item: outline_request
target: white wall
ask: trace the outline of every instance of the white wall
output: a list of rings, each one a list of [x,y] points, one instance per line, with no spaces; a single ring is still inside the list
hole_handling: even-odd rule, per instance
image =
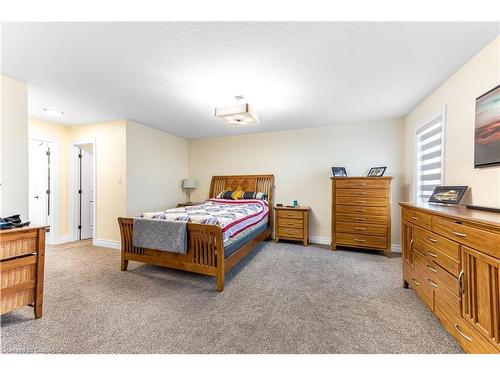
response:
[[[145,126],[127,119],[126,134],[126,152],[127,202],[126,211],[128,216],[134,216],[143,212],[175,207],[177,203],[185,201],[181,185],[182,179],[188,177],[188,140],[181,138]]]
[[[415,192],[414,185],[414,148],[416,131],[428,118],[446,105],[445,160],[445,177],[444,181],[446,185],[467,185],[471,187],[471,199],[473,204],[488,206],[500,207],[500,167],[495,167],[480,169],[474,169],[474,136],[475,114],[475,99],[500,83],[500,36],[488,45],[408,114],[405,121],[405,200],[413,201]]]
[[[3,75],[1,75],[1,123],[0,142],[1,168],[0,173],[1,177],[0,181],[1,185],[0,189],[0,216],[8,216],[14,214],[20,214],[23,221],[28,220],[29,201],[28,196],[28,122],[27,95],[27,85],[24,83]]]
[[[314,128],[190,141],[189,154],[189,175],[199,180],[199,186],[191,196],[194,201],[206,199],[208,195],[211,176],[217,175],[270,173],[275,175],[275,203],[290,204],[293,199],[297,199],[301,205],[311,206],[310,235],[326,242],[331,239],[331,166],[346,166],[349,175],[365,175],[372,166],[387,166],[386,175],[394,176],[393,187],[393,223],[392,239],[394,244],[400,244],[398,202],[402,200],[403,168],[403,121],[399,119],[346,124]]]

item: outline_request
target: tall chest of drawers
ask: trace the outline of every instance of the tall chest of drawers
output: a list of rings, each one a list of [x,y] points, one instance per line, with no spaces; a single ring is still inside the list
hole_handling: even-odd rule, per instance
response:
[[[1,286],[0,295],[0,314],[9,312],[27,305],[32,305],[34,309],[35,318],[40,318],[42,313],[45,246],[45,234],[46,226],[38,227],[25,227],[16,229],[2,230],[0,233],[0,282]]]
[[[500,214],[473,210],[456,206],[439,206],[423,204],[400,203],[402,210],[402,250],[404,286],[413,288],[417,295],[437,317],[443,325],[468,353],[500,353]]]
[[[337,246],[378,250],[382,250],[387,256],[391,256],[391,185],[392,177],[332,177],[332,250],[336,250]]]

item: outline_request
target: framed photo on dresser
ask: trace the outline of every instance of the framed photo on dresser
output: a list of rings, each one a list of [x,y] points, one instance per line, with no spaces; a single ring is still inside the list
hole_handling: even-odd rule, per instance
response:
[[[372,167],[368,173],[367,177],[382,177],[387,167],[383,166],[384,167]]]
[[[333,177],[347,177],[347,172],[345,167],[332,167],[332,173]]]

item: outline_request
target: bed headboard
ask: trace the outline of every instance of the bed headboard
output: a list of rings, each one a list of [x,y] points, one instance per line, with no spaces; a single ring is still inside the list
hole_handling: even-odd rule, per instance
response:
[[[213,176],[211,182],[209,196],[209,198],[214,198],[221,192],[225,190],[236,190],[260,192],[268,194],[270,211],[269,222],[271,229],[272,227],[272,220],[273,216],[272,211],[273,205],[274,175],[236,175],[232,176]]]

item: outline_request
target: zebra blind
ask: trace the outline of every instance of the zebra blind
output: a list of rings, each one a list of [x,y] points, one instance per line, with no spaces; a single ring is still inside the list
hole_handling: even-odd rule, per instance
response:
[[[443,122],[443,116],[439,115],[435,119],[418,129],[417,134],[417,154],[416,177],[417,185],[416,189],[417,197],[417,202],[427,202],[435,187],[443,183],[443,165],[444,161],[443,148],[444,141]]]

